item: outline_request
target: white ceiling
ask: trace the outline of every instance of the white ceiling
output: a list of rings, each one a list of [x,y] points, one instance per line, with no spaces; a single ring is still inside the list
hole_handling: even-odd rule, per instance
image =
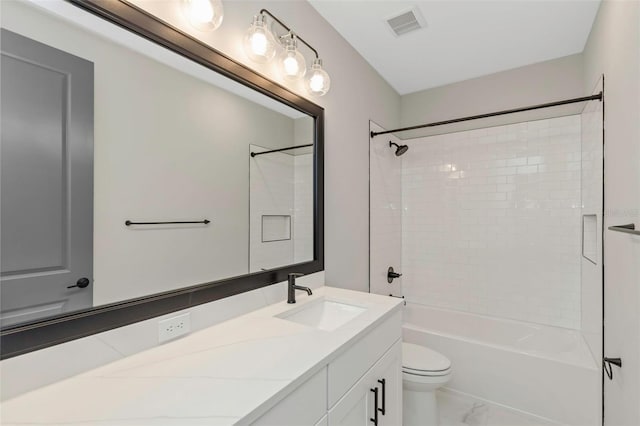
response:
[[[498,1],[476,0],[405,1],[387,0],[309,0],[312,5],[383,77],[401,95],[560,57],[582,52],[599,6],[599,0],[504,0]],[[389,29],[385,20],[417,6],[427,22],[426,28],[397,37]]]

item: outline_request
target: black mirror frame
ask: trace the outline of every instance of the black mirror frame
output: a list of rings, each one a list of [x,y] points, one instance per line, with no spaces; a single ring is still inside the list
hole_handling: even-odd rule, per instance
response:
[[[286,280],[289,273],[298,272],[306,274],[322,271],[324,267],[324,160],[323,156],[324,138],[324,109],[310,101],[294,93],[207,45],[124,0],[66,0],[73,4],[104,19],[156,43],[261,93],[313,117],[315,122],[314,173],[314,257],[312,261],[270,270],[207,283],[65,314],[36,322],[7,328],[0,331],[0,359],[5,359],[152,318],[274,284]]]

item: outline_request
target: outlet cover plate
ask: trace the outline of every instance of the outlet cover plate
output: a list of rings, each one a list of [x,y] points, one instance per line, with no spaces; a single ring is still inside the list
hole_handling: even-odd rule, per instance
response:
[[[187,313],[179,315],[173,317],[167,318],[158,322],[159,330],[159,343],[171,340],[189,333],[190,331],[190,313]]]

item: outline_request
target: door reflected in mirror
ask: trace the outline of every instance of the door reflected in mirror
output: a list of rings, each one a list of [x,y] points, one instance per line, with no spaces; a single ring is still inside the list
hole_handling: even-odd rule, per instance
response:
[[[2,247],[1,320],[4,327],[75,311],[313,260],[314,256],[314,118],[127,31],[99,19],[63,2],[36,5],[27,0],[2,4],[2,193]],[[279,151],[256,156],[250,154],[273,150]],[[75,16],[73,23],[64,16]]]

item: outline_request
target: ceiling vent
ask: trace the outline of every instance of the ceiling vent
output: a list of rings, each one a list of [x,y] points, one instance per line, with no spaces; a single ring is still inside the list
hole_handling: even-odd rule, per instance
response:
[[[415,7],[412,9],[392,17],[386,20],[387,23],[395,36],[401,36],[420,29],[426,27],[426,22],[420,13],[419,8]]]

